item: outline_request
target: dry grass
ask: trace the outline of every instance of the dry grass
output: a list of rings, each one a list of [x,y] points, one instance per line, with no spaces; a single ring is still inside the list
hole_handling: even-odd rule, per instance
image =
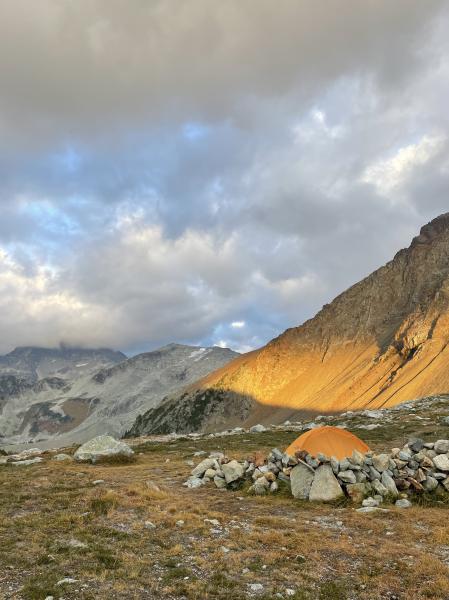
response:
[[[414,508],[400,512],[392,506],[389,513],[360,515],[351,507],[316,505],[295,501],[287,494],[270,497],[248,497],[243,490],[232,492],[216,490],[213,486],[191,491],[181,486],[191,468],[186,463],[196,450],[224,450],[231,456],[246,456],[258,448],[285,447],[293,434],[279,432],[254,436],[143,445],[139,447],[137,461],[130,465],[77,465],[50,461],[22,469],[6,467],[0,469],[0,598],[42,600],[48,595],[67,599],[147,599],[236,600],[250,597],[248,583],[262,583],[265,592],[257,597],[267,600],[286,596],[286,588],[295,590],[295,600],[382,599],[449,599],[449,534],[445,524],[447,504]],[[77,581],[57,586],[57,582],[67,577]],[[219,527],[204,519],[218,519]],[[93,480],[103,479],[105,483],[94,486]]]

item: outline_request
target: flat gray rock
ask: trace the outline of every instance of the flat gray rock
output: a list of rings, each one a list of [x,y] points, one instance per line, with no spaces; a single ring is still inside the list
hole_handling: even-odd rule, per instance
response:
[[[308,499],[313,480],[315,475],[313,469],[304,464],[300,463],[291,470],[290,477],[291,489],[293,497],[297,499]]]
[[[330,464],[325,464],[316,469],[314,480],[313,480],[309,496],[309,501],[320,501],[325,502],[332,501],[344,496],[343,491],[334,475]]]

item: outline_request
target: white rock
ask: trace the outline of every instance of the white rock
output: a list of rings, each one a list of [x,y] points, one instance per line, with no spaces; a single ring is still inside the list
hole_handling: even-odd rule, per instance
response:
[[[72,584],[77,582],[77,580],[69,577],[67,577],[63,579],[58,581],[56,585],[59,586],[67,584]]]
[[[437,454],[444,454],[448,452],[449,452],[449,440],[438,440],[434,445],[434,449]]]
[[[191,476],[183,485],[186,487],[190,489],[196,489],[200,487],[205,484],[204,480],[197,477]]]
[[[35,458],[11,462],[9,464],[16,466],[26,466],[36,464],[42,462],[43,462],[43,458],[39,457]]]
[[[264,591],[264,587],[262,584],[256,583],[252,583],[254,584],[248,584],[249,590],[254,593],[261,593]]]
[[[395,504],[396,507],[401,508],[409,508],[413,505],[412,504],[408,499],[398,499]]]
[[[78,448],[74,455],[75,460],[82,462],[90,462],[95,463],[102,459],[112,457],[119,456],[128,458],[134,455],[134,452],[125,442],[119,441],[108,435],[101,435],[87,442]]]
[[[267,431],[267,428],[264,426],[260,424],[258,424],[251,427],[250,426],[249,432],[252,433],[259,433]]]
[[[209,469],[212,469],[216,464],[216,459],[212,458],[207,458],[202,461],[191,471],[191,475],[194,477],[199,477],[203,476],[205,472]]]
[[[73,460],[72,456],[69,455],[64,453],[62,453],[55,455],[53,458],[53,460],[58,461],[71,461]]]
[[[221,467],[225,477],[226,483],[230,483],[239,479],[244,476],[244,466],[237,461],[233,460],[228,463],[223,464]]]

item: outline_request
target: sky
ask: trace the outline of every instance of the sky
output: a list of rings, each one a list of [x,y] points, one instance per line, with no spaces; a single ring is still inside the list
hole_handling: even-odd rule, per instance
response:
[[[260,346],[287,328],[301,324],[339,293],[392,258],[431,219],[449,209],[449,5],[443,0],[282,0],[75,0],[0,0],[0,353],[25,345],[55,346],[59,344],[113,347],[132,354],[172,342],[228,346],[243,352]]]

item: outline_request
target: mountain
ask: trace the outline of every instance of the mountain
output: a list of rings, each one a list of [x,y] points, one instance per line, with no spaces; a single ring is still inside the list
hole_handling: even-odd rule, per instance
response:
[[[171,344],[158,350],[141,354],[114,364],[104,366],[93,372],[91,370],[72,379],[60,377],[61,372],[36,381],[20,379],[12,375],[0,375],[0,440],[4,445],[18,444],[33,440],[49,440],[50,445],[62,445],[74,442],[81,442],[101,433],[121,435],[132,425],[138,415],[148,409],[156,406],[165,396],[181,389],[232,360],[239,354],[225,348],[201,348],[176,344]]]
[[[69,379],[121,362],[127,358],[125,354],[108,349],[91,349],[75,348],[60,346],[62,347],[50,349],[37,347],[19,347],[8,354],[0,357],[0,376],[12,375],[21,380],[25,380],[29,382],[34,382],[47,377],[54,376]]]
[[[142,416],[132,431],[142,433],[172,430],[187,431],[253,423],[259,421],[279,422],[298,411],[329,413],[352,409],[388,407],[406,400],[449,391],[449,212],[425,225],[409,247],[397,253],[394,259],[343,293],[303,325],[288,330],[261,349],[240,357],[228,365],[205,378],[182,395],[168,397],[163,404]]]

